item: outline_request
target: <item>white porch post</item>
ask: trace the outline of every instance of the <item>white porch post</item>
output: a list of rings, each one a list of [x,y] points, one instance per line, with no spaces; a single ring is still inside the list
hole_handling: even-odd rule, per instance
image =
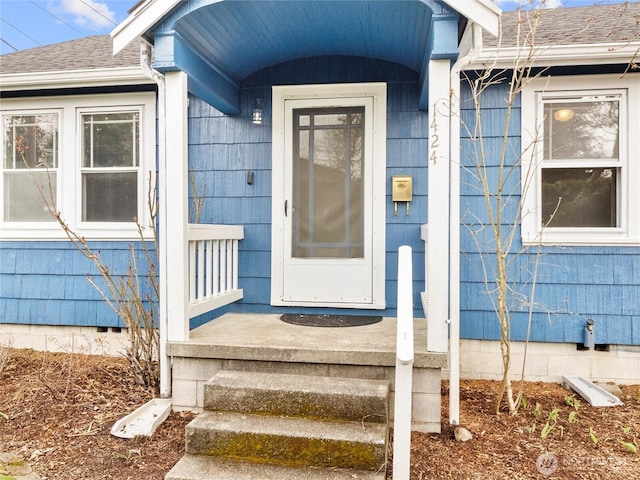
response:
[[[164,216],[160,238],[164,238],[162,258],[164,262],[166,287],[161,289],[166,296],[167,341],[184,341],[189,339],[188,246],[188,209],[187,102],[187,74],[178,71],[165,73],[166,113],[166,164],[165,184],[161,186],[161,202],[164,206]]]
[[[450,59],[429,60],[428,71],[429,84],[428,89],[429,105],[428,109],[429,133],[428,184],[428,239],[426,256],[427,268],[427,334],[427,350],[433,352],[448,352],[448,306],[449,284],[449,210],[450,206],[449,193],[449,147],[450,125],[449,91]]]

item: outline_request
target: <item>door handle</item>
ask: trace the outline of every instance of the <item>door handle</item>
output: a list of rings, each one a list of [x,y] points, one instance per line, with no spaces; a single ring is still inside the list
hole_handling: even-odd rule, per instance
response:
[[[284,205],[284,211],[285,217],[287,217],[288,207],[288,200],[285,200]]]

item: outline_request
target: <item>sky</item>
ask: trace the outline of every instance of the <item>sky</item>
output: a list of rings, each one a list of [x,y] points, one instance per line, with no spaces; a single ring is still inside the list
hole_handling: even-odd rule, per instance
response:
[[[111,33],[115,26],[124,20],[128,15],[127,11],[137,4],[138,0],[0,0],[0,54],[9,53],[88,36]],[[548,7],[590,5],[596,3],[620,3],[625,0],[546,0]],[[495,0],[503,10],[513,10],[524,1],[528,4],[529,0]]]
[[[94,35],[108,34],[129,15],[127,11],[137,4],[138,0],[0,0],[0,54],[7,53]]]

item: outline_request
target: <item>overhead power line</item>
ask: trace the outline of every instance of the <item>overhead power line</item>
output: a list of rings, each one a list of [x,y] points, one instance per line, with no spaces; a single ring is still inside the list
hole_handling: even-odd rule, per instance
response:
[[[85,37],[85,33],[80,31],[62,19],[58,17],[49,11],[45,8],[39,5],[32,0],[29,0],[30,2],[31,3],[51,16],[62,23],[81,35]]]
[[[84,1],[85,0],[80,0],[83,4],[108,21],[115,26],[118,24],[115,22],[110,18],[106,16],[96,9],[90,4]]]
[[[14,25],[3,18],[0,19],[1,20],[8,25],[23,35],[31,40],[39,46],[43,45],[42,44],[32,37]]]
[[[18,49],[2,38],[0,36],[0,41],[5,44],[11,48],[15,51],[18,51]]]

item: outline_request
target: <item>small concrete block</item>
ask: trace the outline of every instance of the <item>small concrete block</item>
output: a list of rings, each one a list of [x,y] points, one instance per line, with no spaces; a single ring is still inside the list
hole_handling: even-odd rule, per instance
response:
[[[640,346],[633,346],[629,345],[619,346],[621,345],[616,346],[612,345],[611,348],[615,353],[616,357],[621,358],[631,359],[632,361],[640,359]]]
[[[469,352],[477,352],[481,351],[481,341],[476,339],[461,339],[460,342],[460,350],[463,351],[463,350]]]
[[[618,358],[605,352],[597,352],[596,360],[593,363],[591,378],[617,381],[628,380],[633,380],[637,381],[640,368],[640,359],[632,360],[627,358],[625,359]]]
[[[412,409],[412,422],[421,423],[436,423],[440,426],[441,416],[441,396],[438,394],[430,394],[414,393],[412,397],[413,404]]]
[[[487,374],[495,376],[497,378],[502,370],[502,362],[499,352],[492,353],[486,352],[467,352],[461,351],[460,354],[461,376],[466,377],[476,374]]]
[[[574,376],[580,376],[591,377],[591,372],[592,358],[587,357],[582,359],[562,357],[553,355],[546,358],[546,362],[548,363],[548,375],[551,377]],[[529,357],[528,362],[533,361]]]
[[[440,394],[441,390],[441,373],[439,369],[413,368],[413,375],[412,388],[414,393],[429,393]]]
[[[526,356],[525,377],[528,378],[544,380],[548,374],[548,365],[545,356],[533,357]],[[523,355],[518,355],[516,362],[512,361],[511,372],[520,372],[522,368],[522,363],[524,359]]]
[[[222,369],[223,364],[222,360],[210,359],[192,358],[174,357],[173,360],[172,373],[173,377],[182,380],[195,380],[206,381]]]
[[[412,421],[411,427],[413,431],[427,433],[441,433],[441,422],[420,422]]]
[[[197,408],[197,384],[195,381],[183,380],[178,380],[174,379],[172,382],[172,400],[174,409],[188,409]]]

